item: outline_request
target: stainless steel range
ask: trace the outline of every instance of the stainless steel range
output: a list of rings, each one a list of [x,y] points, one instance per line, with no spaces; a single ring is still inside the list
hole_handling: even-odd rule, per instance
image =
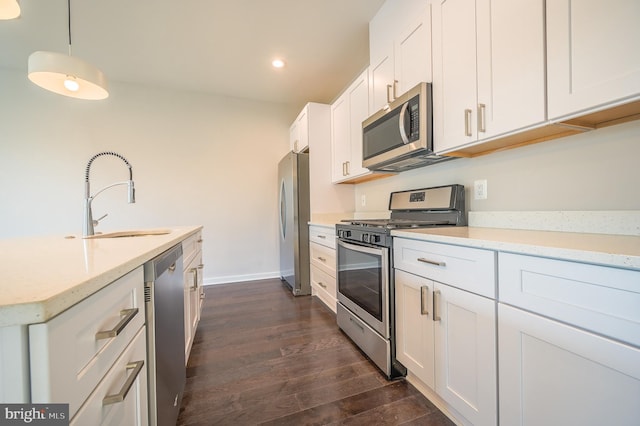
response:
[[[338,296],[337,319],[338,325],[390,379],[406,375],[406,370],[395,358],[395,327],[392,241],[391,231],[395,229],[466,225],[464,186],[460,185],[443,186],[390,193],[389,208],[391,212],[389,219],[350,220],[335,226],[338,238],[337,249],[337,280]]]

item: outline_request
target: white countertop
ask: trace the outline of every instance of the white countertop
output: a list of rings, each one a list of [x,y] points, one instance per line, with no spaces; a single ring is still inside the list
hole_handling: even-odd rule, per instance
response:
[[[0,261],[0,327],[44,322],[48,320],[94,293],[200,230],[201,226],[169,228],[172,232],[162,235],[151,235],[132,237],[96,239],[68,238],[64,236],[35,237],[0,240],[0,251],[3,255]]]
[[[410,230],[392,230],[392,236],[400,237],[502,251],[591,263],[602,265],[635,269],[640,269],[640,236],[634,236],[527,230],[474,227],[445,227]]]

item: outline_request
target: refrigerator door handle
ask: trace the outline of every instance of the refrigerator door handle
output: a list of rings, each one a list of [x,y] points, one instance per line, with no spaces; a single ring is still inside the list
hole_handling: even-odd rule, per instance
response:
[[[280,210],[279,214],[280,218],[280,224],[281,236],[283,240],[286,239],[286,214],[287,210],[286,193],[285,183],[283,179],[280,187],[280,201],[279,206]]]

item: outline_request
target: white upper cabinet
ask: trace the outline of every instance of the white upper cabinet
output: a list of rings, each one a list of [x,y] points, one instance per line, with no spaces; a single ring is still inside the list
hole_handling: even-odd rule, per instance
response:
[[[308,121],[309,105],[308,103],[302,110],[290,128],[290,144],[291,150],[298,153],[307,151],[309,147],[309,125]]]
[[[332,179],[334,183],[346,182],[373,173],[362,166],[362,122],[369,116],[369,95],[368,72],[366,69],[343,93],[331,106],[332,146]]]
[[[604,2],[597,0],[555,0],[547,2],[548,112],[550,119],[582,113],[638,98],[640,94],[640,50],[637,45],[640,40],[640,2],[636,0],[613,0]]]
[[[421,82],[431,82],[431,7],[427,0],[387,0],[370,23],[370,109],[372,113],[381,109],[392,100]]]
[[[545,122],[544,4],[542,0],[523,0],[515,2],[508,0],[445,0],[436,3],[433,8],[433,77],[434,99],[434,136],[435,152],[442,153],[466,145],[540,124]]]

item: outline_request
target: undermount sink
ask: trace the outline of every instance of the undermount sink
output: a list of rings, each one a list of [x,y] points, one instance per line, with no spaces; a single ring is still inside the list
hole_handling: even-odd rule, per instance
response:
[[[154,235],[162,235],[167,234],[172,231],[168,229],[154,229],[152,230],[138,230],[118,231],[105,233],[101,233],[89,236],[83,237],[85,239],[117,238],[132,237],[136,237]]]

